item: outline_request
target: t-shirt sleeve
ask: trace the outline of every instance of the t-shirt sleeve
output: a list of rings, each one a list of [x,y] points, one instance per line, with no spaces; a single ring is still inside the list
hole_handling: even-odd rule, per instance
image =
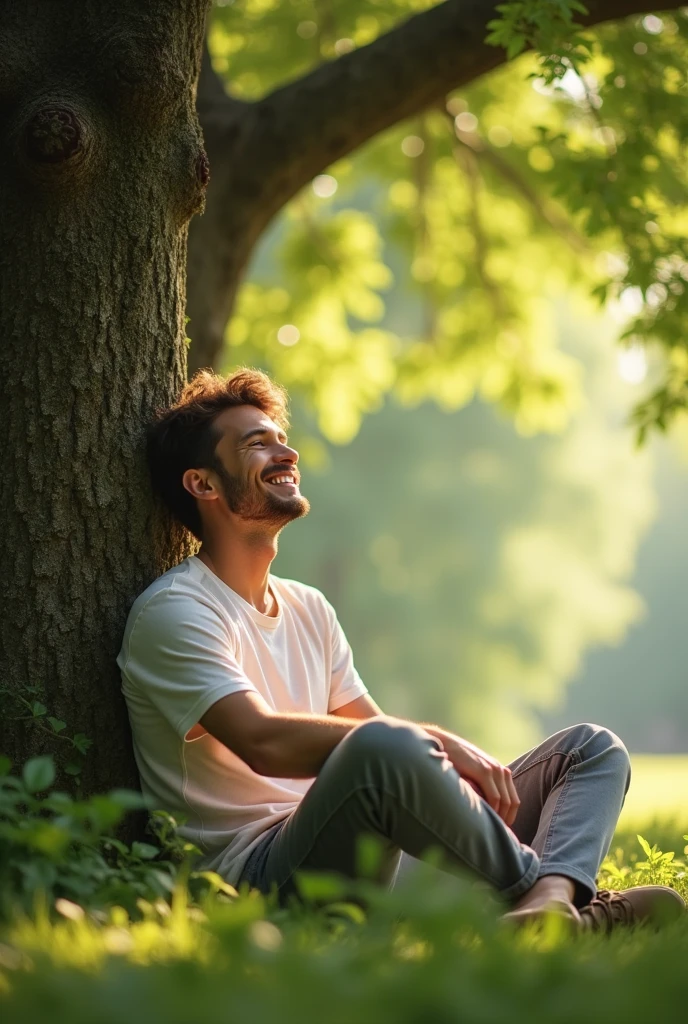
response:
[[[148,698],[182,739],[216,701],[237,691],[258,691],[243,671],[235,656],[236,644],[230,625],[208,601],[168,589],[155,594],[140,610],[131,630],[127,655],[122,671],[131,685],[135,686]]]
[[[332,662],[328,708],[328,714],[368,692],[354,665],[352,651],[332,606],[326,603],[331,626]]]

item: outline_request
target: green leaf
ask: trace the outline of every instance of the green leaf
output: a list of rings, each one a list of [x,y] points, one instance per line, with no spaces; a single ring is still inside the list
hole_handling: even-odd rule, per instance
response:
[[[328,905],[327,911],[328,916],[337,916],[347,918],[353,923],[358,925],[362,925],[366,923],[366,915],[363,909],[356,904],[348,902],[339,902]]]
[[[143,860],[150,860],[158,856],[159,852],[160,852],[158,848],[150,844],[143,842],[133,842],[131,849],[133,855]]]
[[[55,812],[65,815],[72,812],[77,805],[70,795],[64,792],[58,791],[53,791],[45,798],[44,805]]]
[[[11,762],[9,758],[4,755],[0,755],[0,778],[8,775],[11,768]]]
[[[92,746],[93,742],[89,737],[82,733],[77,733],[72,738],[72,743],[81,754],[86,754],[90,747]]]
[[[82,766],[74,763],[70,763],[65,766],[64,770],[66,774],[76,777],[81,775],[82,770]]]
[[[116,803],[119,807],[127,810],[144,809],[149,806],[149,801],[140,793],[133,790],[123,789],[114,789],[108,794],[109,798]]]
[[[32,713],[34,717],[39,717],[43,716],[47,714],[47,710],[46,706],[41,703],[37,701],[32,704]]]
[[[228,896],[235,897],[239,896],[237,890],[226,882],[220,875],[215,872],[210,871],[192,872],[190,878],[201,878],[208,882],[213,890],[221,892]]]
[[[524,49],[526,42],[525,36],[521,34],[516,34],[510,37],[507,47],[507,58],[512,59]]]
[[[66,728],[66,723],[51,716],[47,719],[55,733],[59,733]]]
[[[652,850],[648,842],[641,836],[637,835],[638,841],[641,847],[648,858],[652,858]]]
[[[121,841],[114,838],[109,838],[104,844],[105,849],[113,849],[123,855],[127,855],[129,852],[127,845]]]
[[[53,858],[57,858],[62,855],[69,845],[70,836],[67,830],[52,822],[43,821],[33,823],[27,835],[28,842],[32,848]]]
[[[24,765],[22,773],[23,780],[27,790],[31,793],[35,793],[47,789],[53,782],[55,778],[55,767],[52,757],[48,756],[40,756],[30,760]]]
[[[337,875],[324,872],[304,871],[297,871],[295,875],[295,882],[300,894],[305,900],[312,901],[332,902],[336,900],[341,900],[344,895],[344,887],[342,878]]]
[[[119,823],[123,814],[122,806],[107,796],[96,795],[89,800],[88,807],[88,815],[94,826],[98,831],[106,830]]]

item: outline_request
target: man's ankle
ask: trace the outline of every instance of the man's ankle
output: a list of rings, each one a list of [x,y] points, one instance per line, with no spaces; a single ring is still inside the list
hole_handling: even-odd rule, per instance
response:
[[[518,910],[535,904],[543,905],[549,902],[573,904],[576,888],[575,882],[567,876],[553,874],[539,877],[534,884],[519,900],[513,909]]]

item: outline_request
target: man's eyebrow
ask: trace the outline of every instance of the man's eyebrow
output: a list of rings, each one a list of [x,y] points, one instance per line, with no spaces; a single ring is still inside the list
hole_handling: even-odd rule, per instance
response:
[[[242,443],[254,436],[263,435],[270,432],[270,428],[264,427],[256,427],[248,431],[240,438],[239,443]],[[280,429],[278,432],[278,436],[286,439],[286,435],[284,431]]]

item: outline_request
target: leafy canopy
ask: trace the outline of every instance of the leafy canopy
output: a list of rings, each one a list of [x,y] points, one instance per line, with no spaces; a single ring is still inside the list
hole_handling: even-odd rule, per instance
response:
[[[412,404],[431,397],[448,409],[466,404],[476,393],[508,410],[522,431],[560,430],[576,403],[576,368],[542,331],[542,297],[565,288],[583,288],[616,311],[622,344],[651,346],[661,354],[662,378],[634,413],[641,437],[652,423],[662,428],[686,405],[688,358],[683,340],[688,324],[686,229],[686,87],[688,15],[682,11],[631,19],[590,30],[575,25],[584,8],[575,0],[518,0],[501,6],[487,37],[513,60],[412,121],[387,131],[319,177],[289,204],[265,238],[228,328],[228,361],[260,361],[290,387],[308,395],[325,436],[342,443],[354,436],[363,417],[392,389]],[[309,0],[237,0],[215,6],[209,35],[214,64],[235,96],[253,100],[318,65],[366,44],[412,14],[433,5],[417,0],[334,0],[326,5]]]

